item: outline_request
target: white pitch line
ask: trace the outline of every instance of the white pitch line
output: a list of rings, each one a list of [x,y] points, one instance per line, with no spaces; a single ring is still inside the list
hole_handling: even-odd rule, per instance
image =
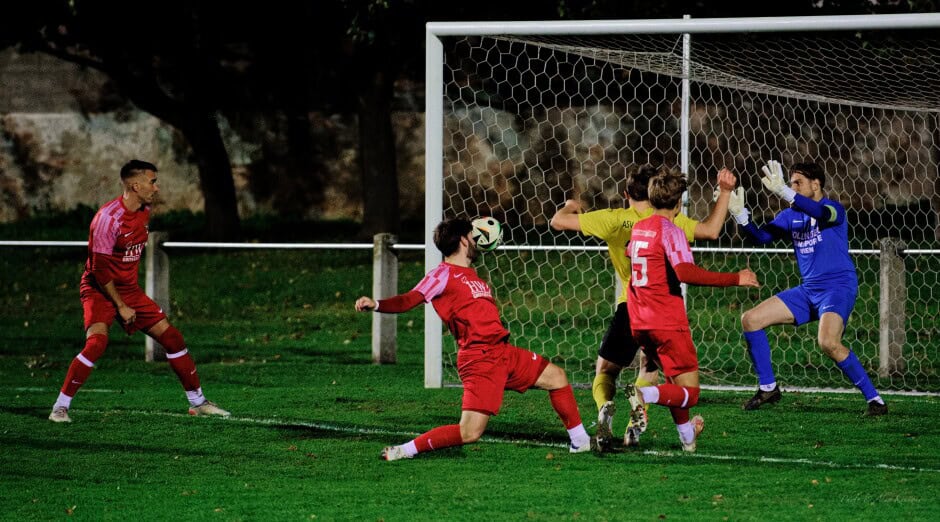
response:
[[[886,470],[929,473],[940,473],[940,469],[911,467],[886,464],[850,464],[827,461],[816,461],[808,459],[796,459],[769,457],[754,457],[700,453],[689,453],[674,451],[645,450],[640,453],[649,456],[671,458],[692,458],[721,461],[734,461],[767,464],[801,465],[839,469],[859,469]],[[304,427],[341,433],[352,433],[412,437],[419,435],[415,432],[398,431],[376,428],[346,427],[322,423],[272,418],[228,417],[223,421],[262,425],[281,425],[293,427]],[[516,444],[561,449],[566,449],[569,444],[538,441],[529,439],[517,439],[489,436],[485,436],[480,440],[484,442],[506,444]],[[92,412],[103,414],[124,412],[133,414],[172,417],[189,417],[189,414],[136,410],[88,410]]]
[[[791,393],[825,394],[835,396],[826,400],[842,400],[842,396],[859,394],[858,389],[838,388],[817,388],[787,387],[781,386],[781,391]],[[883,396],[903,396],[911,398],[940,398],[940,392],[899,391],[889,390],[879,392]],[[754,392],[754,387],[750,387],[731,385],[704,385],[700,387],[706,391],[712,391],[735,392],[751,394]],[[13,387],[13,391],[34,392],[53,392],[58,388],[30,387]],[[126,393],[126,390],[82,388],[82,392],[103,393]],[[461,388],[461,385],[444,384],[444,387],[453,388]],[[573,385],[579,389],[589,389],[590,385],[577,386]],[[0,389],[8,389],[10,388],[0,385]],[[856,400],[855,396],[850,400]]]
[[[54,393],[58,388],[30,387],[16,387],[12,390],[21,392]],[[82,393],[90,392],[91,393],[124,393],[124,390],[103,389],[89,388],[82,388]]]
[[[749,457],[739,456],[695,453],[686,455],[690,457],[713,460],[740,461],[761,463],[784,464],[807,465],[840,469],[865,469],[888,470],[934,473],[940,473],[940,469],[922,468],[884,464],[849,464],[826,461],[815,461],[807,459],[795,459],[768,457]],[[647,450],[642,452],[647,455],[672,457],[683,453],[678,452]]]
[[[786,392],[811,393],[844,395],[859,394],[860,392],[854,388],[832,388],[800,387],[780,386],[781,391]],[[899,396],[920,397],[940,397],[940,393],[936,392],[917,391],[909,390],[885,390],[879,392],[880,395],[889,396],[895,395]],[[751,387],[732,385],[701,385],[702,390],[743,392],[752,393],[755,387]]]

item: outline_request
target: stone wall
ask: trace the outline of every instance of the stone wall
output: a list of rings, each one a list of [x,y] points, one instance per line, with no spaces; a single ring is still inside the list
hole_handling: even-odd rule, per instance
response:
[[[203,201],[191,152],[178,131],[116,97],[102,75],[41,55],[19,55],[7,50],[0,55],[0,222],[8,222],[46,211],[66,211],[80,205],[96,207],[119,193],[118,169],[130,157],[151,161],[159,165],[162,202],[154,211],[180,210],[201,211]],[[642,151],[659,150],[665,162],[676,165],[678,108],[663,103],[663,114],[652,114],[667,126],[653,144],[643,141],[623,107],[599,106],[545,109],[544,113],[522,117],[487,107],[466,107],[445,118],[445,171],[451,208],[456,212],[489,213],[523,223],[543,223],[566,197],[578,197],[595,209],[621,205],[623,171],[632,163],[649,161]],[[754,148],[760,132],[774,138],[763,147],[827,159],[828,188],[854,212],[880,211],[883,207],[935,207],[926,225],[918,214],[904,220],[919,226],[936,226],[940,235],[940,202],[934,137],[928,118],[910,120],[888,113],[848,121],[830,114],[795,133],[776,127],[755,108],[742,111],[736,102],[726,107],[706,105],[692,106],[693,162],[690,215],[705,216],[715,172],[724,165],[734,169],[752,192],[761,193],[756,171],[761,152]],[[356,117],[347,115],[309,114],[317,168],[324,172],[291,174],[266,178],[266,193],[291,196],[297,190],[289,178],[314,174],[325,181],[322,197],[301,199],[322,202],[305,207],[304,218],[359,219],[362,213]],[[422,218],[424,201],[424,115],[417,112],[400,112],[392,115],[397,146],[402,219]],[[265,147],[239,135],[220,117],[220,123],[233,166],[240,215],[277,212],[274,196],[260,197],[250,189],[263,171]],[[898,128],[891,134],[869,132],[870,127]],[[736,120],[741,112],[758,123]],[[772,211],[762,198],[756,208]],[[783,157],[785,164],[799,159]]]
[[[155,163],[160,170],[160,203],[154,207],[156,213],[172,210],[200,211],[204,206],[196,167],[190,158],[191,152],[178,131],[116,97],[106,77],[97,72],[41,54],[20,54],[8,49],[0,53],[0,222],[10,222],[39,212],[68,210],[80,205],[96,207],[120,193],[119,168],[127,159],[138,158]],[[361,184],[358,163],[358,133],[355,116],[309,114],[315,148],[323,156],[314,163],[325,171],[316,174],[327,181],[320,199],[322,203],[307,209],[304,218],[361,218]],[[402,216],[407,219],[423,215],[424,155],[423,114],[404,112],[392,115],[397,140]],[[238,135],[221,116],[220,125],[232,163],[240,215],[277,212],[272,198],[260,198],[251,192],[252,178],[262,175],[251,167],[264,161],[264,147]],[[286,186],[282,189],[268,187],[273,194],[292,193],[288,180],[273,180]],[[301,177],[310,173],[297,172],[291,175]]]

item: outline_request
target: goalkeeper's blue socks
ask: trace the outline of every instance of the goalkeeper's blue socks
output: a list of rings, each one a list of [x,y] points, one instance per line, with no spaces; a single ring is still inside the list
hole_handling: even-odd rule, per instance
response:
[[[748,352],[752,362],[754,369],[758,376],[761,389],[765,387],[772,389],[776,382],[775,375],[772,367],[769,342],[765,331],[763,329],[751,332],[744,332],[744,337],[748,347]]]
[[[840,362],[835,363],[846,376],[863,394],[867,401],[877,400],[882,402],[878,393],[865,370],[854,352],[850,350],[847,358]]]

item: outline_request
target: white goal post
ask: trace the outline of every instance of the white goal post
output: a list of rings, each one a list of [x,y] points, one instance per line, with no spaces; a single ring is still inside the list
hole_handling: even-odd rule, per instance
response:
[[[507,225],[506,244],[494,254],[484,255],[479,270],[490,282],[515,344],[540,352],[566,368],[573,382],[590,382],[597,348],[611,314],[617,282],[600,242],[550,230],[546,222],[566,198],[580,199],[590,209],[621,207],[625,170],[637,164],[660,163],[678,167],[690,177],[687,212],[699,220],[707,215],[716,171],[726,165],[740,177],[757,223],[766,223],[781,207],[764,194],[756,175],[763,160],[816,161],[826,167],[828,195],[845,203],[851,220],[850,245],[861,279],[859,299],[844,338],[884,389],[940,391],[940,349],[936,345],[940,247],[940,12],[930,14],[708,19],[491,22],[433,22],[426,25],[426,134],[425,269],[430,270],[442,261],[431,234],[441,218],[493,215]],[[693,245],[698,263],[713,270],[738,269],[747,262],[763,281],[762,291],[690,289],[689,312],[705,385],[753,385],[754,380],[740,336],[740,312],[800,280],[789,245],[781,242],[768,249],[749,248],[730,221],[718,241]],[[778,377],[786,384],[810,387],[845,387],[815,344],[815,329],[775,327],[769,331]],[[433,306],[425,307],[425,387],[456,383],[454,340],[446,338]]]

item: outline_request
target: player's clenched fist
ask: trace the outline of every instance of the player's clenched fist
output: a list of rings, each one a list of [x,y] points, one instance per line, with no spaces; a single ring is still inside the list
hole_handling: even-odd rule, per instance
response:
[[[760,287],[759,282],[756,273],[748,269],[743,269],[738,272],[739,279],[738,286],[749,287]]]
[[[376,304],[374,300],[368,297],[364,296],[357,299],[355,303],[355,309],[360,312],[367,311],[371,311],[375,309]]]

